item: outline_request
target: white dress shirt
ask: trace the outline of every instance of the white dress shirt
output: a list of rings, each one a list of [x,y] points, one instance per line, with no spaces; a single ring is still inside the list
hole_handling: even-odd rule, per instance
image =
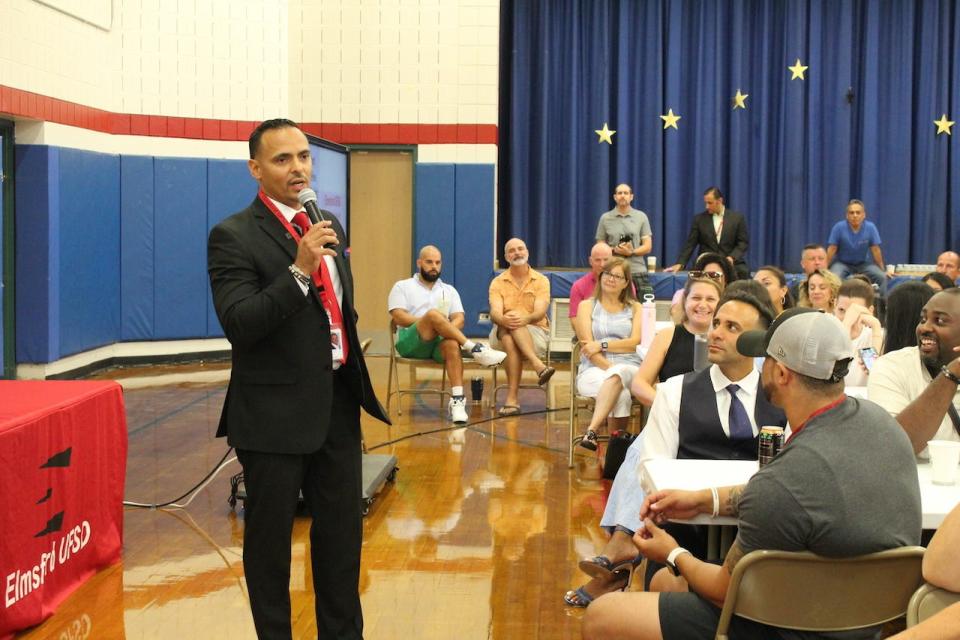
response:
[[[649,459],[676,458],[679,447],[679,420],[683,381],[683,375],[678,375],[658,384],[655,398],[647,424],[643,431],[644,437],[643,452],[640,460],[641,464]],[[735,382],[728,379],[716,364],[711,366],[709,371],[715,394],[714,399],[716,403],[721,426],[725,434],[729,437],[729,412],[731,400],[727,385],[736,384],[740,386],[737,395],[748,415],[754,436],[759,433],[754,414],[760,377],[760,373],[754,368],[745,378]],[[698,402],[700,398],[687,398],[685,402]]]

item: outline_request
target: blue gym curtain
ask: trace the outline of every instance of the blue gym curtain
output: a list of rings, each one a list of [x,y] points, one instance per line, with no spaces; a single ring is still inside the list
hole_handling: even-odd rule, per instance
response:
[[[536,266],[583,266],[601,213],[611,208],[614,185],[624,181],[635,188],[634,206],[649,214],[654,236],[654,251],[661,265],[673,264],[708,185],[722,189],[728,207],[747,214],[751,238],[748,260],[752,268],[771,262],[795,272],[803,244],[826,241],[831,226],[843,217],[847,200],[860,197],[880,230],[886,262],[931,263],[942,249],[960,249],[960,124],[949,135],[935,135],[941,113],[960,123],[960,9],[953,0],[694,1],[684,0],[502,0],[500,156],[498,242],[517,236],[526,240]],[[680,117],[677,129],[664,130],[660,116],[671,109]],[[612,145],[599,142],[595,132],[606,122],[615,133]],[[807,68],[803,80],[792,80],[789,68],[798,59]],[[737,89],[748,95],[745,110],[731,108]]]

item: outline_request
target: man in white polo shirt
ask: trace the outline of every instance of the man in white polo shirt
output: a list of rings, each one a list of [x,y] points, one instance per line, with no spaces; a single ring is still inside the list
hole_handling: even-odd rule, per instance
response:
[[[908,347],[885,354],[876,361],[868,379],[868,398],[880,405],[896,418],[909,437],[915,453],[921,454],[931,439],[960,440],[960,417],[956,408],[960,402],[960,339],[960,289],[948,289],[934,295],[923,307],[917,329],[918,346]]]
[[[451,419],[455,424],[466,424],[468,420],[463,385],[463,369],[461,349],[469,351],[475,361],[484,366],[495,366],[504,360],[506,354],[470,340],[462,333],[465,315],[459,294],[454,287],[441,281],[442,258],[439,249],[431,245],[422,247],[416,263],[419,273],[394,285],[388,297],[388,310],[398,329],[396,348],[401,357],[431,359],[444,364],[451,386],[451,399],[448,406]]]

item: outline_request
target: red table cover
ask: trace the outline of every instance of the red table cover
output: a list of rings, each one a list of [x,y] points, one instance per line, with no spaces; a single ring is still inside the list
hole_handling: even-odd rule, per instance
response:
[[[111,381],[0,381],[0,639],[49,618],[61,601],[100,568],[118,561],[121,557],[127,434],[122,388]]]

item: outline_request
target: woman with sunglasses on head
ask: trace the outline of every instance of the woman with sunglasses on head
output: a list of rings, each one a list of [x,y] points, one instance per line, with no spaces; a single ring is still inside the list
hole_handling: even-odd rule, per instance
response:
[[[785,309],[794,307],[794,301],[789,289],[786,277],[783,271],[776,266],[766,265],[759,268],[753,278],[765,287],[770,296],[773,309],[778,317]]]
[[[613,258],[604,268],[599,277],[592,297],[581,302],[578,307],[576,326],[581,348],[581,360],[576,382],[578,395],[597,398],[594,414],[580,445],[591,450],[597,450],[597,429],[609,418],[612,427],[624,427],[630,415],[631,398],[628,389],[642,360],[635,350],[641,339],[641,306],[632,295],[630,265],[622,258]]]
[[[720,254],[709,252],[699,254],[695,262],[693,270],[687,272],[687,277],[696,279],[707,278],[717,280],[722,290],[737,278],[736,270]],[[683,288],[675,292],[671,302],[671,318],[675,324],[682,322],[683,312],[682,298],[683,294]]]
[[[797,306],[818,309],[833,315],[834,308],[838,295],[841,282],[837,276],[828,270],[824,269],[816,269],[799,286],[799,300]]]

